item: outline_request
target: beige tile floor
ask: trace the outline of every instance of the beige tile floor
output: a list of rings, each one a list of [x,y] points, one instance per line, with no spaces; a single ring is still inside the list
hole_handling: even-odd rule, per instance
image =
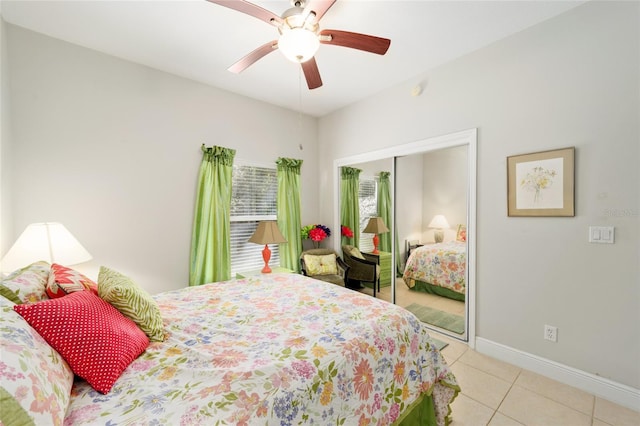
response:
[[[454,372],[462,390],[452,405],[452,426],[470,425],[511,426],[521,425],[534,426],[640,426],[640,413],[529,371],[481,354],[469,348],[466,344],[433,331],[432,336],[450,344],[442,350],[443,356]]]
[[[443,356],[454,372],[462,390],[452,405],[452,426],[519,426],[640,426],[640,413],[540,375],[503,362],[479,353],[471,349],[463,342],[433,331],[432,336],[450,344],[442,350]],[[403,307],[411,303],[425,303],[424,299],[418,300],[413,292],[404,291],[405,284],[398,281],[396,302]],[[390,301],[390,290],[382,288],[380,297]],[[430,300],[431,303],[442,302]]]

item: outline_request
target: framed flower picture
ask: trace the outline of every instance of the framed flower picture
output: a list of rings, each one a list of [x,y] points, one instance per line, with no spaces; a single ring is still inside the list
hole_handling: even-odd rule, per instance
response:
[[[575,216],[574,201],[574,147],[561,149],[513,156],[507,157],[508,216],[552,216],[559,217],[564,216],[571,217]]]

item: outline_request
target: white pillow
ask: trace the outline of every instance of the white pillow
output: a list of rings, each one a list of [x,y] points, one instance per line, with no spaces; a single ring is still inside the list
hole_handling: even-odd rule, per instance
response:
[[[46,292],[46,287],[50,270],[50,264],[44,261],[39,261],[13,272],[0,282],[0,293],[14,302],[19,299],[23,303],[32,303],[48,299]],[[4,293],[10,291],[11,295]]]
[[[3,367],[0,371],[0,424],[11,425],[62,425],[70,398],[70,394],[74,376],[72,371],[64,359],[17,313],[13,309],[14,303],[0,296],[0,350]]]

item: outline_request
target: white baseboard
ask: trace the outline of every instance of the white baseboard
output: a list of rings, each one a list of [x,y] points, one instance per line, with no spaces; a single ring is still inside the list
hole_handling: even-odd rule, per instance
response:
[[[620,405],[637,411],[640,406],[640,390],[605,378],[528,353],[479,337],[476,340],[475,351],[484,354],[522,368],[537,373]]]

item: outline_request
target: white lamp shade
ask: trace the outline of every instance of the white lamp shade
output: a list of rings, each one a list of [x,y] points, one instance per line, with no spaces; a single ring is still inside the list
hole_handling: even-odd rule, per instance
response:
[[[444,215],[436,215],[429,224],[428,227],[431,228],[446,229],[450,228],[450,226],[447,221]]]
[[[49,263],[58,263],[64,265],[72,265],[81,263],[91,260],[92,256],[61,223],[49,222],[51,223],[37,223],[31,224],[26,228],[3,258],[2,263],[2,272],[10,272],[28,265],[34,262],[43,260]]]

